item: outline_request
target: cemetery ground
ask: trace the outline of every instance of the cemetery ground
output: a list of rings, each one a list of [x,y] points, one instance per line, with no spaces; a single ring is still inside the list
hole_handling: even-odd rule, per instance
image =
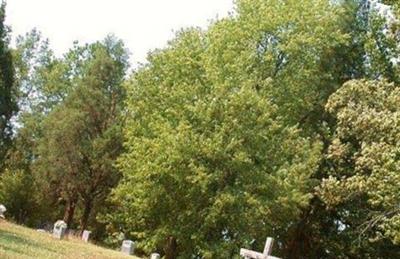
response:
[[[21,259],[36,258],[40,259],[67,258],[85,258],[92,259],[111,258],[140,259],[137,257],[131,256],[127,256],[118,251],[115,251],[99,247],[89,243],[85,243],[77,238],[70,238],[66,240],[56,240],[48,233],[44,233],[17,225],[11,223],[0,219],[0,258],[5,259]]]

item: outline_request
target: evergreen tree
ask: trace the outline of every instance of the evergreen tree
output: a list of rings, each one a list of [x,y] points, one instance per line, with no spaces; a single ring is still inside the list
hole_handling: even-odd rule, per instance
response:
[[[9,28],[4,24],[5,20],[5,13],[6,3],[2,1],[0,8],[0,168],[2,168],[6,153],[11,144],[12,129],[11,120],[12,116],[16,113],[17,109],[16,97],[16,93],[14,81],[14,71],[11,51],[9,47]]]
[[[127,55],[122,42],[110,37],[103,42],[99,42],[79,48],[75,48],[70,54],[76,54],[76,50],[83,50],[78,52],[83,63],[72,80],[73,85],[62,101],[44,118],[42,136],[38,141],[37,154],[38,158],[34,165],[42,179],[42,186],[65,204],[64,219],[71,227],[76,208],[81,213],[80,226],[82,230],[86,229],[92,214],[96,214],[95,207],[103,202],[112,187],[116,185],[120,176],[113,166],[114,161],[122,150],[122,122],[121,118],[122,104],[125,94],[122,84],[127,67]]]

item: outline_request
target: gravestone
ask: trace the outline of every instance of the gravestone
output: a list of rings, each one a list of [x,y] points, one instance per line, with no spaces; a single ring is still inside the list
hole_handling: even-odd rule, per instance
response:
[[[82,234],[82,239],[84,242],[88,242],[89,240],[89,236],[90,238],[91,231],[85,230],[84,230]]]
[[[150,259],[160,259],[160,254],[156,253],[152,253],[150,257]]]
[[[260,252],[253,251],[246,249],[240,249],[240,255],[246,259],[281,259],[270,255],[272,251],[273,243],[273,239],[271,238],[267,238],[263,253],[258,253]]]
[[[135,246],[135,243],[133,241],[129,240],[124,240],[121,247],[121,252],[128,255],[133,255]]]
[[[54,225],[53,232],[53,237],[61,240],[62,239],[63,239],[66,233],[67,228],[67,224],[63,221],[62,220],[58,220]]]
[[[5,219],[4,213],[7,211],[6,207],[4,205],[0,204],[0,218]]]

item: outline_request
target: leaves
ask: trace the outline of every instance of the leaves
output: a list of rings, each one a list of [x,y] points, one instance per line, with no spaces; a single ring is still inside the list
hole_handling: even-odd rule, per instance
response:
[[[370,81],[362,80],[348,82],[336,93],[330,99],[326,108],[337,117],[338,121],[335,139],[328,154],[334,165],[332,172],[335,177],[325,180],[321,188],[321,193],[327,203],[333,205],[349,201],[366,193],[369,213],[364,220],[368,221],[377,218],[369,227],[374,229],[384,237],[391,238],[393,242],[397,242],[398,236],[397,216],[399,197],[399,190],[398,183],[400,179],[398,173],[399,165],[399,145],[398,140],[400,136],[400,112],[398,104],[400,100],[400,89],[393,84],[385,81]],[[346,147],[346,152],[337,152],[339,146]],[[350,167],[354,169],[345,173],[338,173]]]
[[[338,33],[338,40],[321,44],[322,36],[307,31],[306,26],[295,29],[295,33],[279,28],[289,22],[289,18],[283,18],[266,8],[277,8],[276,12],[288,12],[287,8],[278,9],[279,3],[252,2],[264,6],[259,10],[254,7],[240,7],[238,18],[227,19],[217,23],[205,33],[195,29],[180,32],[166,49],[157,51],[149,56],[150,63],[139,70],[127,85],[128,94],[127,107],[128,116],[125,131],[127,152],[119,159],[119,167],[124,177],[114,192],[114,201],[119,204],[120,212],[109,216],[115,225],[120,225],[134,239],[139,241],[139,248],[149,252],[155,249],[161,250],[170,236],[176,238],[181,257],[189,257],[195,255],[213,257],[228,257],[237,252],[240,244],[249,243],[252,239],[263,240],[266,234],[281,236],[308,203],[313,182],[310,178],[318,165],[321,149],[319,142],[302,137],[298,128],[284,121],[296,121],[297,114],[279,105],[288,96],[276,91],[281,84],[290,87],[285,93],[297,95],[296,104],[286,99],[285,104],[292,105],[291,110],[301,111],[300,100],[304,100],[305,81],[296,83],[297,77],[318,80],[305,69],[299,68],[309,61],[304,54],[315,60],[327,49],[341,41],[342,36]],[[259,76],[268,64],[276,64],[275,57],[268,54],[257,57],[259,35],[270,30],[286,39],[280,46],[292,56],[281,73],[274,78]],[[300,20],[301,13],[296,3],[287,6],[293,10],[293,15]],[[329,13],[335,11],[321,1],[311,1]],[[314,6],[308,11],[311,16],[307,21],[314,24],[317,10]],[[298,46],[311,45],[306,50]],[[258,66],[261,58],[265,66]],[[309,64],[317,70],[319,65]],[[249,12],[257,12],[254,18]]]
[[[36,150],[38,158],[34,163],[35,169],[39,171],[40,176],[46,179],[50,192],[63,201],[68,202],[79,199],[83,202],[81,228],[86,228],[89,217],[95,205],[102,202],[119,179],[119,175],[113,166],[115,160],[122,150],[122,102],[125,96],[125,92],[121,85],[126,69],[125,53],[122,42],[109,38],[103,43],[95,43],[79,50],[76,54],[86,53],[75,67],[80,67],[75,76],[68,81],[74,84],[64,91],[66,95],[51,111],[42,122],[43,131],[42,136],[38,141],[38,146]]]

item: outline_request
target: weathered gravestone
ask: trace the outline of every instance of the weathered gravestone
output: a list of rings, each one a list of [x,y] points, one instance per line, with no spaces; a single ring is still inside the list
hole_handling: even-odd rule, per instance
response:
[[[6,207],[4,205],[0,204],[0,217],[1,219],[5,219],[4,213],[7,211]]]
[[[156,253],[152,253],[150,257],[150,259],[160,259],[160,254]]]
[[[246,259],[281,259],[270,255],[272,251],[273,243],[273,239],[271,238],[267,238],[263,253],[258,253],[260,252],[253,251],[246,249],[240,249],[240,255]]]
[[[53,232],[53,237],[61,240],[62,239],[63,239],[66,233],[67,228],[67,224],[63,221],[62,220],[58,220],[54,225]]]
[[[89,240],[89,236],[90,238],[91,231],[85,230],[84,230],[82,234],[82,239],[84,242],[88,242]]]
[[[125,254],[132,255],[133,255],[135,246],[135,243],[133,241],[129,240],[124,240],[121,247],[121,252]]]

